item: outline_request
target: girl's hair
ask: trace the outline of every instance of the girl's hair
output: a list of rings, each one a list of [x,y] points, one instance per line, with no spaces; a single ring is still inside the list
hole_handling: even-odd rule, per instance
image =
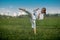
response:
[[[41,13],[46,13],[46,8],[42,8],[41,11]]]

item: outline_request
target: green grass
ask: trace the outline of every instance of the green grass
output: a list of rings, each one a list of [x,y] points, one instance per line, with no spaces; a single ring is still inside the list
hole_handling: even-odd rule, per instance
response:
[[[0,39],[3,40],[59,40],[60,38],[60,17],[45,17],[45,19],[43,20],[37,20],[37,34],[35,36],[34,33],[32,31],[31,25],[30,21],[28,17],[23,17],[25,18],[8,18],[10,19],[4,18],[0,18]]]

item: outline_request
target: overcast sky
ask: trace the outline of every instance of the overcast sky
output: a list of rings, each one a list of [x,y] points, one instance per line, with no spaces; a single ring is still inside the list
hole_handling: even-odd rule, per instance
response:
[[[18,12],[18,8],[25,8],[29,10],[30,9],[34,10],[34,8],[38,8],[39,6],[40,9],[44,7],[47,9],[47,13],[58,13],[56,12],[60,13],[60,0],[0,0],[0,13],[3,9],[3,11],[9,11]]]

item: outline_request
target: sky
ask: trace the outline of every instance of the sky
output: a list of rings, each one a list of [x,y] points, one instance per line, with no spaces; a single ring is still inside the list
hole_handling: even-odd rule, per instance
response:
[[[25,8],[31,11],[30,9],[34,10],[34,8],[40,8],[40,9],[44,7],[46,8],[48,14],[49,13],[53,13],[51,14],[56,13],[60,13],[60,0],[0,0],[0,11],[1,13],[3,9],[3,13],[4,11],[8,11],[11,12],[9,11],[18,12],[19,11],[18,8]]]

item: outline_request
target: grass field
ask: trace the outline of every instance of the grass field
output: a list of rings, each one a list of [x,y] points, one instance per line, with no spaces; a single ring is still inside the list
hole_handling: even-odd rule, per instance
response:
[[[0,18],[0,40],[60,40],[60,17],[45,17],[45,19],[43,20],[37,20],[37,34],[35,36],[34,33],[33,34],[32,30],[29,18],[27,17],[23,17],[25,18]]]

